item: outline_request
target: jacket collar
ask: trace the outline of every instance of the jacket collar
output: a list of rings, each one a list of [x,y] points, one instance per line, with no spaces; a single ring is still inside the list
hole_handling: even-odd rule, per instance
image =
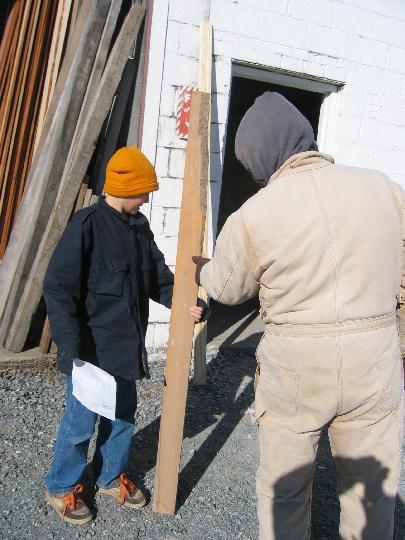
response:
[[[136,215],[131,215],[124,212],[120,212],[107,203],[105,195],[100,195],[97,202],[100,208],[102,208],[111,214],[124,221],[129,225],[141,225],[145,223],[147,219],[142,213],[138,211]]]
[[[322,153],[317,151],[308,151],[295,154],[285,161],[281,167],[270,177],[269,183],[281,176],[285,176],[293,172],[297,172],[296,169],[302,170],[318,168],[329,165],[334,163],[334,159],[331,155]]]

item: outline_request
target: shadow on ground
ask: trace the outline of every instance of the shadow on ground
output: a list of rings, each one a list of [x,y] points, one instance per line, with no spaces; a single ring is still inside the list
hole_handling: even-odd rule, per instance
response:
[[[180,509],[245,414],[247,409],[252,406],[254,398],[253,387],[253,377],[255,369],[255,354],[237,351],[236,353],[229,350],[221,351],[212,359],[208,366],[207,383],[206,387],[196,386],[190,383],[188,395],[184,438],[192,438],[207,429],[207,434],[203,441],[182,469],[179,476],[177,511]],[[321,438],[316,460],[312,505],[312,540],[338,540],[339,514],[340,510],[336,486],[335,466],[332,458],[327,434],[325,432]],[[159,424],[159,417],[134,434],[129,468],[128,472],[141,486],[146,473],[155,467],[157,451]],[[405,507],[398,497],[396,513],[396,540],[405,538]],[[253,444],[258,444],[254,439]]]

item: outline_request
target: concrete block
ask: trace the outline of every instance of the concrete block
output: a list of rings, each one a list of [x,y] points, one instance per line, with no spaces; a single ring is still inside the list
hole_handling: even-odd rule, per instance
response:
[[[391,17],[394,16],[396,0],[357,0],[357,5],[360,7],[371,10],[371,11],[379,13],[384,14]]]
[[[383,15],[376,14],[374,20],[372,37],[377,40],[390,43],[400,47],[405,48],[405,22]]]
[[[347,38],[347,33],[340,30],[328,28],[310,23],[308,26],[307,49],[311,51],[334,57],[346,58],[348,49]]]
[[[199,26],[196,26],[188,24],[183,24],[179,26],[178,31],[179,46],[178,47],[179,54],[189,56],[194,58],[199,59],[199,39],[200,31]]]
[[[156,152],[155,169],[158,177],[167,177],[169,168],[169,156],[170,150],[167,148],[162,146],[158,146]]]
[[[151,300],[149,304],[149,321],[153,323],[165,323],[169,322],[170,318],[170,310],[164,306]]]
[[[181,202],[183,181],[179,179],[169,179],[165,178],[163,179],[159,179],[159,190],[153,193],[153,208],[158,207],[170,207],[181,208]]]
[[[371,37],[372,25],[374,13],[367,9],[358,8],[350,5],[336,2],[333,17],[332,27],[351,34],[360,35],[368,37]]]
[[[399,48],[394,46],[390,46],[388,50],[387,66],[389,70],[395,71],[400,73],[405,74],[405,48]]]
[[[361,120],[359,117],[350,116],[346,115],[341,116],[338,123],[338,127],[336,137],[341,141],[352,143],[358,142],[358,138],[360,130]]]
[[[172,85],[164,84],[162,88],[160,107],[160,115],[171,117],[175,116],[177,111],[177,87]]]
[[[293,18],[318,24],[325,26],[330,26],[332,21],[333,3],[331,0],[308,0],[304,1],[300,0],[290,0],[289,15]]]
[[[229,32],[239,35],[245,35],[251,37],[258,37],[260,25],[260,11],[244,7],[240,5],[227,2],[223,0],[217,0],[211,3],[210,19],[214,28],[222,31]]]
[[[165,256],[165,260],[167,265],[175,265],[176,260],[177,246],[177,241],[178,241],[177,237],[168,237],[155,235],[155,241],[159,248]]]
[[[270,42],[283,44],[289,47],[305,48],[307,36],[307,23],[290,18],[264,12],[262,15],[261,25],[259,39]]]
[[[391,124],[387,124],[375,119],[362,119],[359,137],[359,142],[366,145],[387,148],[392,148],[394,141],[396,128]]]
[[[336,163],[347,165],[369,168],[373,168],[374,156],[375,150],[368,146],[355,145],[341,141],[337,143],[334,156]]]
[[[368,68],[365,83],[365,89],[368,93],[382,95],[380,96],[400,97],[403,85],[405,81],[405,76],[399,73],[393,72],[386,69],[378,68],[372,68]]]
[[[162,348],[167,346],[169,335],[169,324],[167,323],[156,323],[155,326],[154,333],[153,346],[156,348]]]
[[[169,237],[176,236],[178,235],[180,216],[180,209],[174,208],[167,208],[165,214],[163,235]]]
[[[164,208],[153,205],[152,206],[150,221],[150,225],[152,232],[156,235],[163,235],[164,221],[164,212],[165,214]]]
[[[163,76],[163,81],[169,84],[178,86],[185,85],[198,86],[198,77],[199,65],[197,59],[186,56],[183,56],[166,51],[165,58]]]
[[[260,11],[267,11],[284,15],[288,15],[288,0],[279,0],[275,1],[263,0],[239,0],[239,4],[242,6],[250,7]]]
[[[174,149],[170,149],[169,170],[169,176],[175,178],[184,178],[185,154],[185,150]]]
[[[388,49],[388,45],[385,43],[371,39],[355,36],[353,35],[349,37],[349,45],[348,56],[349,60],[371,66],[376,66],[385,67],[387,58]]]
[[[158,146],[162,146],[170,148],[186,148],[186,141],[179,138],[176,132],[176,118],[174,117],[168,118],[170,117],[160,116],[159,121],[158,136],[158,140],[157,142]]]
[[[196,25],[199,25],[201,20],[207,20],[209,15],[209,6],[205,0],[169,0],[169,13],[168,18],[171,20],[188,23]]]

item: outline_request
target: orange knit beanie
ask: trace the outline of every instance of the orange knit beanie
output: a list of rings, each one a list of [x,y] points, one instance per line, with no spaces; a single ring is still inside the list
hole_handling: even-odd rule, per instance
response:
[[[106,178],[104,188],[104,192],[117,198],[134,197],[141,194],[148,193],[159,189],[159,185],[157,181],[156,173],[153,166],[143,153],[135,146],[119,148],[109,161],[106,168]]]

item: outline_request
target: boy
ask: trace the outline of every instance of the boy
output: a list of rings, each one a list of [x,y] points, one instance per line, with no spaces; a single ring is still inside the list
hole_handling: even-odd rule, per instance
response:
[[[69,222],[52,256],[45,278],[43,288],[53,339],[57,346],[57,368],[66,374],[67,388],[66,408],[58,432],[51,469],[45,477],[46,501],[64,521],[76,524],[86,523],[92,519],[91,511],[80,496],[84,486],[78,483],[86,465],[89,442],[93,434],[98,416],[97,409],[91,410],[77,399],[76,366],[84,365],[90,368],[90,380],[84,390],[90,398],[95,395],[99,376],[111,377],[115,410],[112,419],[101,415],[93,463],[94,479],[99,492],[117,498],[121,504],[136,508],[143,507],[146,501],[143,493],[125,474],[137,403],[136,380],[149,375],[145,344],[148,315],[149,298],[170,308],[173,285],[173,276],[155,242],[147,220],[139,211],[143,203],[149,202],[149,193],[158,189],[155,170],[144,154],[135,147],[120,148],[113,156],[106,167],[105,195],[94,204],[75,213]],[[196,322],[201,321],[203,309],[194,305],[189,311]]]

